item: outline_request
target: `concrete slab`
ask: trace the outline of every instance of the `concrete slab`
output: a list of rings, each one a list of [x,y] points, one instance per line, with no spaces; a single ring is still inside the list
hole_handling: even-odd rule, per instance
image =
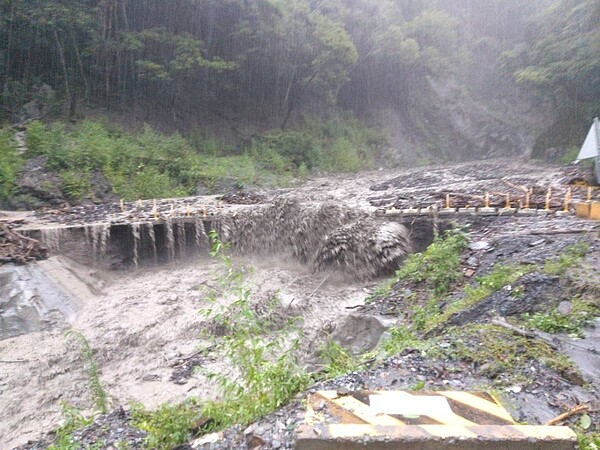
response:
[[[478,215],[489,216],[494,216],[498,214],[498,209],[496,208],[486,207],[482,207],[477,209],[477,213]]]
[[[410,209],[406,209],[402,210],[402,214],[408,216],[420,215],[421,213],[421,209],[413,208],[408,208]]]
[[[439,210],[439,214],[442,215],[454,215],[457,213],[457,209],[455,208],[443,208]]]
[[[515,213],[519,216],[536,216],[538,211],[536,209],[526,208],[522,208],[524,209],[520,209]]]

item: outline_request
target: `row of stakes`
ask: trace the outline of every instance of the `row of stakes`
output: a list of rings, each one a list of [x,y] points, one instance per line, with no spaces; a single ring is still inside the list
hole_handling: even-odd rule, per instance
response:
[[[572,188],[569,187],[564,199],[564,212],[569,212],[571,200],[572,200]],[[533,190],[529,189],[525,195],[525,206],[520,199],[519,204],[519,208],[522,209],[530,209],[530,199]],[[550,207],[552,196],[552,188],[548,188],[546,196],[545,210],[550,212]],[[154,220],[159,220],[159,216],[157,203],[157,199],[154,199],[153,208],[153,214]],[[506,200],[505,209],[511,209],[511,193],[504,194]],[[593,187],[589,186],[587,188],[587,201],[591,203]],[[489,192],[485,192],[485,208],[490,208],[490,196]],[[446,209],[451,209],[451,195],[446,193]],[[186,217],[191,217],[192,212],[189,204],[186,204]],[[207,219],[208,215],[207,209],[204,206],[202,209],[202,217]],[[125,204],[123,198],[120,201],[120,210],[125,213]],[[174,206],[171,202],[171,217],[174,212]],[[141,200],[137,200],[138,208],[142,205]]]
[[[565,195],[563,208],[564,212],[569,212],[572,199],[572,187],[569,187]],[[529,189],[525,194],[525,206],[520,199],[519,202],[519,209],[530,209],[530,198],[533,192],[533,189]],[[547,192],[545,206],[544,210],[549,211],[552,209],[550,208],[552,197],[552,188],[550,187]],[[512,207],[511,200],[511,193],[503,194],[506,198],[505,209],[509,209]],[[591,203],[593,189],[590,185],[587,188],[587,201]],[[490,208],[490,196],[489,192],[485,192],[485,208]],[[446,193],[446,209],[451,209],[451,195]]]
[[[152,211],[154,220],[156,221],[159,220],[159,214],[158,210],[157,199],[154,199],[153,204],[153,209]],[[190,204],[186,204],[186,210],[185,214],[188,218],[192,216],[192,211],[189,205]],[[121,212],[126,212],[125,204],[123,198],[120,201],[120,208]],[[203,219],[204,218],[205,220],[208,216],[208,212],[206,207],[201,209]],[[173,216],[174,212],[174,205],[172,202],[170,205],[170,216]],[[138,208],[141,208],[142,204],[142,200],[138,200],[137,203]]]

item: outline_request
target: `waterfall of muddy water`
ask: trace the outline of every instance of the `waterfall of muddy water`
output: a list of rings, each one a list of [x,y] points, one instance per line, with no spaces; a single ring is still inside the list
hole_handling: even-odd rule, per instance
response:
[[[221,240],[230,242],[235,252],[243,254],[266,254],[284,256],[289,256],[304,264],[310,264],[317,271],[328,269],[339,271],[360,279],[367,279],[386,274],[398,268],[405,257],[412,250],[408,230],[402,225],[390,222],[379,222],[362,212],[335,204],[302,203],[292,199],[278,199],[268,207],[241,212],[234,216],[224,218],[216,225]]]
[[[133,243],[133,262],[135,267],[138,268],[139,251],[141,242],[140,227],[140,223],[133,223],[131,224]]]
[[[59,228],[48,228],[41,230],[41,243],[47,248],[50,253],[60,253],[61,247],[62,235],[63,229]]]
[[[186,236],[185,221],[180,221],[176,222],[177,228],[177,244],[179,256],[180,260],[184,258],[186,253]]]
[[[153,257],[154,264],[157,265],[158,263],[158,257],[156,245],[156,238],[153,223],[147,223],[145,224],[150,241],[151,247],[152,247]]]
[[[206,233],[204,222],[201,218],[197,217],[194,223],[194,234],[195,244],[198,251],[199,252],[206,249],[210,248],[210,244],[209,239]]]
[[[104,224],[97,227],[96,229],[98,233],[98,238],[97,240],[98,244],[98,248],[101,256],[106,255],[107,251],[107,244],[110,237],[111,227],[109,224]]]
[[[164,223],[165,231],[165,237],[167,253],[169,257],[169,262],[174,262],[175,258],[175,242],[173,230],[173,224],[171,218],[167,218]]]
[[[93,263],[97,261],[98,257],[103,257],[106,253],[108,239],[110,236],[110,225],[106,224],[97,224],[95,225],[86,225],[84,229],[86,240],[90,245]]]
[[[341,270],[360,279],[366,279],[384,275],[399,267],[404,259],[412,250],[407,228],[397,223],[378,223],[372,219],[364,219],[354,223],[341,227],[327,237],[318,251],[314,263],[315,270],[320,270],[331,268]]]

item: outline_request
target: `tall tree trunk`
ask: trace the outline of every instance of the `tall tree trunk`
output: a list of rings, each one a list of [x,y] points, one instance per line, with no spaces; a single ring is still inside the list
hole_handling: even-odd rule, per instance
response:
[[[59,56],[63,73],[64,81],[65,92],[70,104],[71,100],[71,92],[69,84],[67,66],[63,47],[60,41],[60,39],[56,28],[53,28],[53,33]]]
[[[81,57],[78,44],[76,38],[73,33],[72,28],[69,32],[73,45],[74,52],[75,54],[78,67],[81,78],[84,85],[84,100],[87,100],[89,98],[90,90],[89,83],[87,77],[85,73],[85,68],[83,63]]]

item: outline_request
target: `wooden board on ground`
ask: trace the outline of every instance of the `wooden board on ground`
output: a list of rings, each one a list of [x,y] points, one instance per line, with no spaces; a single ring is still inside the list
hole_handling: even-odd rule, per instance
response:
[[[577,439],[575,433],[567,427],[549,426],[529,426],[517,425],[507,411],[490,394],[447,391],[439,392],[361,391],[344,394],[333,391],[321,391],[309,396],[306,421],[298,428],[297,450],[360,449],[428,450],[449,449],[473,450],[486,449],[521,450],[572,450]]]

